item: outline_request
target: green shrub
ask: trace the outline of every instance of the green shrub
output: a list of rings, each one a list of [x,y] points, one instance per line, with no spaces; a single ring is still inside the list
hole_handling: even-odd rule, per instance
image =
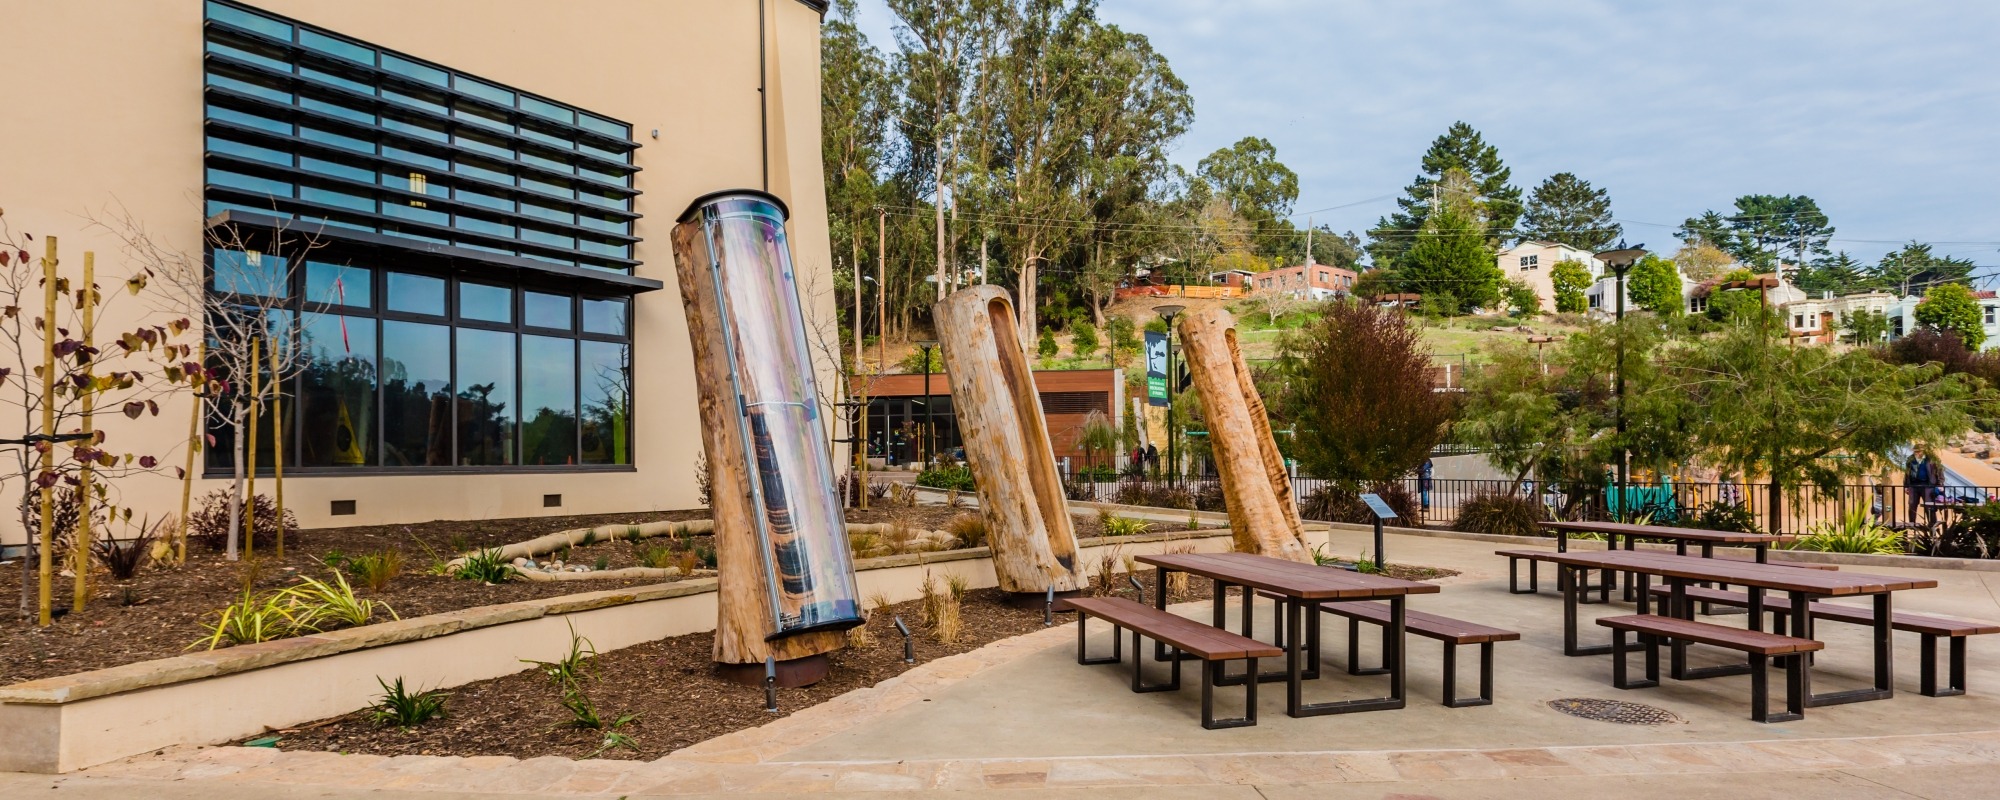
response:
[[[333,583],[324,582],[308,576],[301,576],[299,585],[286,589],[280,593],[292,607],[295,619],[310,620],[315,629],[324,620],[355,626],[370,624],[378,606],[393,618],[400,619],[386,603],[358,598],[342,573],[336,571],[331,573]]]
[[[1709,530],[1759,534],[1761,530],[1752,511],[1747,506],[1719,501],[1713,501],[1699,507],[1694,513],[1684,518],[1683,523],[1689,527]]]
[[[389,549],[345,559],[343,567],[371,591],[382,592],[400,574],[403,566],[403,555],[399,550]]]
[[[678,557],[678,552],[670,546],[645,546],[636,548],[635,553],[640,564],[646,567],[656,569],[665,569],[674,566]]]
[[[299,613],[310,613],[311,609],[298,608],[284,593],[273,593],[259,596],[246,589],[238,600],[215,613],[215,619],[201,623],[210,635],[191,644],[188,649],[201,647],[210,651],[226,643],[230,645],[248,644],[269,641],[315,630],[316,613],[302,618]]]
[[[1537,498],[1532,496],[1492,492],[1483,492],[1460,503],[1453,528],[1460,531],[1513,536],[1535,536],[1540,533],[1538,523],[1546,519],[1544,508]]]
[[[1105,513],[1100,515],[1100,520],[1104,527],[1107,536],[1130,536],[1144,534],[1152,528],[1151,523],[1142,520]]]
[[[1142,479],[1129,479],[1120,484],[1114,498],[1117,504],[1179,509],[1193,509],[1195,504],[1193,496],[1187,491],[1171,483],[1149,481]]]
[[[1865,509],[1856,509],[1846,513],[1839,523],[1820,523],[1813,526],[1806,535],[1793,542],[1790,549],[1840,553],[1899,555],[1905,552],[1901,533],[1876,523]]]
[[[515,569],[502,555],[502,550],[495,548],[470,554],[454,571],[454,576],[461,579],[475,580],[489,584],[496,584],[508,582],[515,575]]]
[[[927,469],[920,473],[915,481],[918,486],[949,490],[971,491],[976,488],[970,467],[963,465],[954,465]]]
[[[1301,505],[1301,515],[1307,519],[1321,521],[1368,524],[1374,522],[1374,515],[1360,497],[1361,493],[1353,488],[1334,483],[1329,483],[1305,497]],[[1377,495],[1398,514],[1398,524],[1417,525],[1422,523],[1421,508],[1416,498],[1399,483],[1380,483],[1366,490]]]
[[[371,707],[370,719],[381,725],[407,729],[415,727],[431,719],[444,716],[447,695],[439,691],[423,691],[412,693],[406,690],[403,679],[399,676],[392,685],[378,677],[378,683],[385,690],[382,698]]]

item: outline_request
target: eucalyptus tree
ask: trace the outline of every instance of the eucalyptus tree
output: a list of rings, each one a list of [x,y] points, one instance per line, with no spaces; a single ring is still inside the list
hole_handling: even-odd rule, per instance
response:
[[[935,235],[936,294],[942,296],[948,277],[946,206],[951,193],[948,184],[965,145],[963,133],[967,108],[982,100],[973,94],[984,58],[982,43],[988,40],[997,0],[887,0],[887,5],[898,21],[895,31],[899,49],[893,68],[901,87],[902,109],[898,125],[909,144],[910,166],[923,168],[928,174]]]
[[[1172,233],[1154,224],[1170,175],[1169,146],[1183,134],[1193,118],[1192,100],[1185,85],[1145,37],[1111,25],[1098,25],[1083,42],[1086,83],[1081,108],[1083,161],[1078,191],[1090,225],[1087,259],[1078,280],[1096,324],[1102,325],[1104,310],[1127,264],[1142,255],[1157,251]]]

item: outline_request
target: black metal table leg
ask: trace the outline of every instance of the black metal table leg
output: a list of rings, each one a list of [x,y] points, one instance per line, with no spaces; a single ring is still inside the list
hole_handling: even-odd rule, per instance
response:
[[[1303,700],[1302,683],[1307,677],[1302,660],[1305,652],[1311,649],[1311,633],[1303,627],[1303,615],[1309,615],[1316,624],[1321,613],[1320,602],[1311,600],[1295,600],[1287,605],[1287,640],[1296,646],[1286,648],[1287,666],[1287,714],[1294,717],[1301,717],[1404,708],[1405,704],[1404,657],[1403,635],[1405,627],[1403,596],[1396,595],[1388,598],[1391,606],[1391,619],[1387,627],[1391,632],[1383,658],[1390,678],[1390,695],[1385,697],[1306,704]]]
[[[1810,693],[1808,684],[1804,699],[1804,706],[1815,707],[1892,698],[1893,693],[1892,604],[1890,592],[1882,592],[1874,596],[1872,629],[1873,633],[1874,683],[1872,688],[1815,695]],[[1797,628],[1793,635],[1813,639],[1813,626],[1809,602],[1799,599],[1799,593],[1794,593],[1796,609],[1795,618]],[[1802,656],[1799,671],[1807,674],[1811,660],[1808,656]]]

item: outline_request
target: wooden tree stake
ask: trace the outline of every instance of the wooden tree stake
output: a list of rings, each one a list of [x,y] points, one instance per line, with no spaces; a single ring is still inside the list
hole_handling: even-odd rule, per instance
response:
[[[97,443],[94,436],[94,403],[96,390],[94,364],[88,351],[94,346],[95,303],[94,278],[94,253],[87,250],[84,254],[82,287],[78,295],[82,300],[82,328],[85,384],[82,388],[80,400],[82,432],[88,435],[83,443],[95,449]],[[81,466],[77,493],[79,512],[73,561],[74,577],[73,614],[84,611],[87,603],[93,533],[92,518],[92,494],[93,462],[87,459]]]
[[[200,425],[203,415],[208,386],[205,379],[193,396],[193,409],[190,418],[186,464],[183,473],[178,537],[175,546],[175,563],[186,563],[186,546],[189,529],[189,508],[197,453],[201,452],[204,439]],[[198,345],[196,362],[206,371],[206,341]]]
[[[42,321],[43,353],[41,383],[41,434],[53,437],[55,427],[54,386],[55,371],[54,344],[56,329],[58,241],[56,236],[45,237],[45,255],[43,260],[44,310]],[[53,482],[44,480],[53,472],[53,443],[45,441],[38,445],[39,465],[36,478],[42,482],[39,493],[39,534],[38,625],[45,627],[52,623],[53,544]]]
[[[250,345],[249,405],[246,444],[246,496],[243,500],[244,506],[243,554],[246,560],[254,557],[254,538],[255,484],[257,465],[257,454],[258,420],[260,409],[260,350],[261,338],[252,338]]]
[[[283,414],[282,393],[284,386],[280,383],[274,387],[273,405],[274,437],[274,502],[276,531],[275,556],[281,563],[285,556],[285,541],[283,477],[284,443],[286,427]],[[274,344],[269,350],[269,360],[275,382],[281,373],[278,345]]]
[[[1003,287],[983,285],[961,289],[938,303],[934,310],[955,412],[987,527],[1000,589],[1019,594],[1078,591],[1088,585],[1078,560],[1073,524],[1029,363],[1016,333],[1015,313]]]
[[[1266,410],[1239,349],[1232,316],[1225,309],[1215,308],[1184,314],[1180,332],[1184,356],[1201,401],[1213,457],[1223,489],[1235,546],[1240,551],[1311,563],[1311,552],[1304,546],[1302,522],[1293,495],[1290,478],[1271,431]]]

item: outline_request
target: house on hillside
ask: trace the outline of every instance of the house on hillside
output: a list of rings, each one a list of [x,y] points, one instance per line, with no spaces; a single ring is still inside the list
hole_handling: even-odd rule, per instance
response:
[[[1359,276],[1355,271],[1335,266],[1310,263],[1305,265],[1275,269],[1254,275],[1254,293],[1282,292],[1299,299],[1324,300],[1348,296]]]
[[[1524,240],[1498,253],[1497,264],[1504,279],[1520,281],[1534,290],[1544,311],[1554,311],[1556,306],[1553,285],[1550,275],[1555,265],[1562,261],[1575,261],[1582,264],[1594,279],[1609,273],[1605,266],[1589,252],[1564,244],[1539,240]]]
[[[1912,295],[1896,299],[1883,311],[1889,318],[1889,339],[1899,338],[1921,327],[1916,318],[1916,309],[1924,297]],[[1981,290],[1974,293],[1979,303],[1981,311],[1981,320],[1986,339],[1981,348],[1985,350],[2000,349],[2000,292]]]
[[[1210,273],[1207,277],[1211,285],[1241,288],[1247,290],[1251,285],[1257,273],[1248,270],[1238,269],[1229,269]]]

